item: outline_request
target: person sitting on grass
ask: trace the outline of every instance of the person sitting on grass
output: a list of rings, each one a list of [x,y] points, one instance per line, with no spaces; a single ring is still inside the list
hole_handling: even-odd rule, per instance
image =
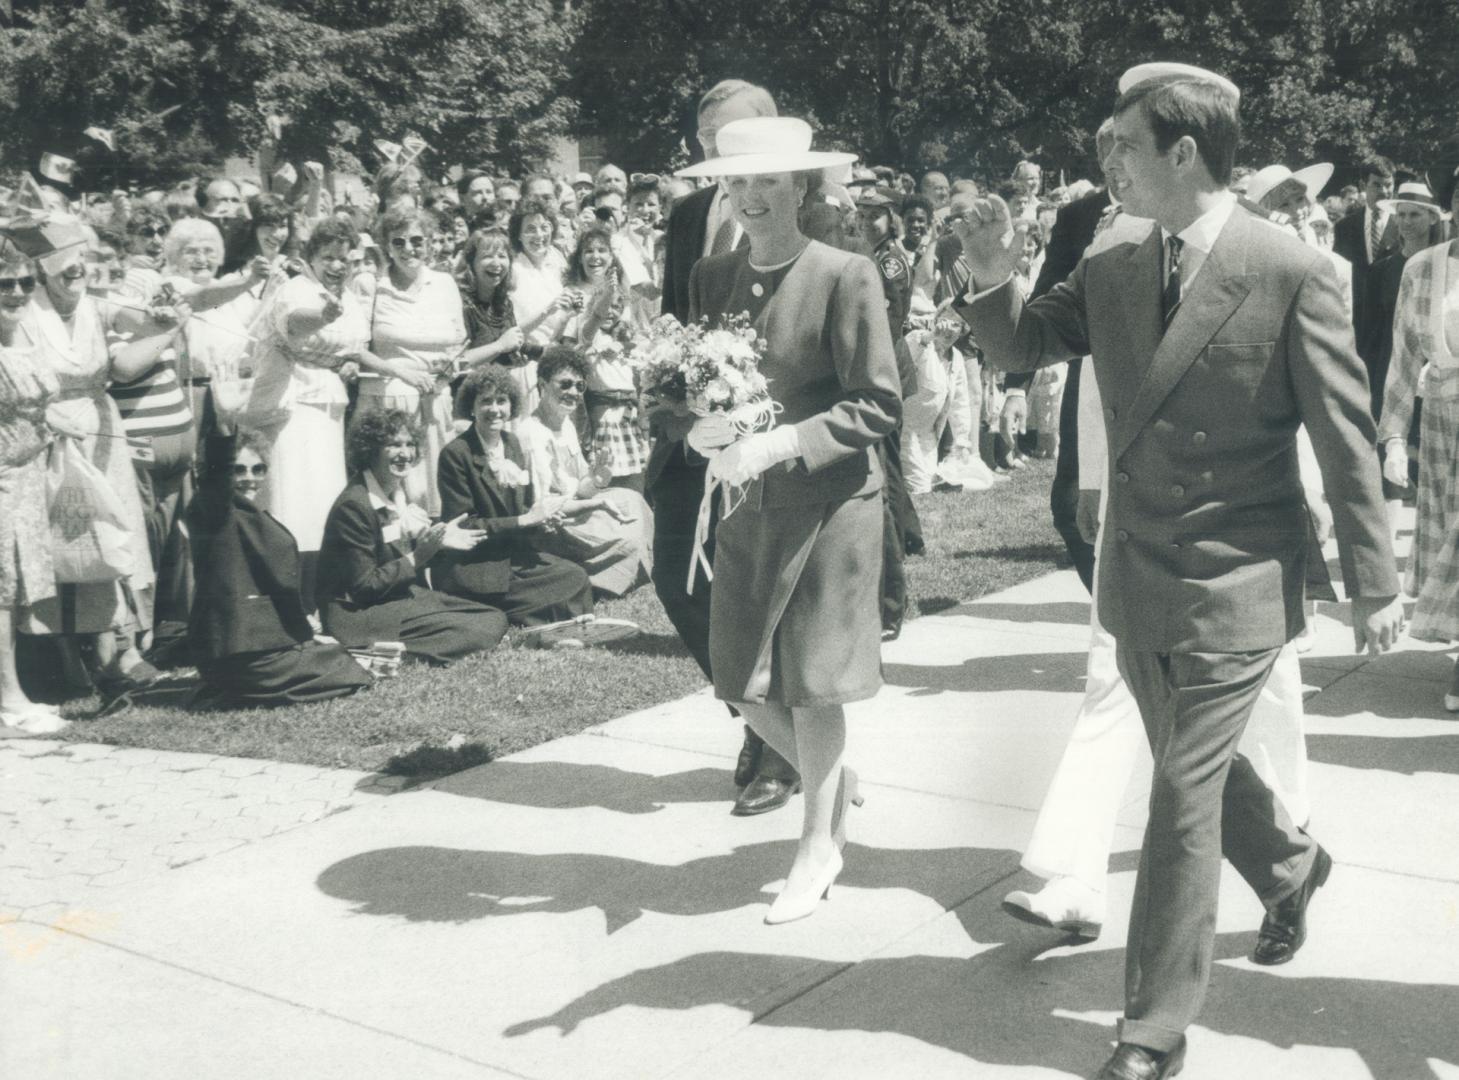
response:
[[[547,349],[538,365],[540,400],[535,412],[521,421],[517,434],[527,455],[534,489],[546,497],[565,497],[563,528],[542,538],[542,549],[569,559],[587,570],[596,596],[621,596],[649,580],[652,552],[652,517],[644,497],[630,488],[612,485],[608,468],[593,469],[583,451],[574,421],[588,383],[588,362],[579,350],[565,344]]]
[[[514,626],[539,626],[588,614],[593,612],[592,588],[586,571],[575,563],[543,551],[539,542],[565,525],[567,499],[535,490],[523,446],[507,428],[520,412],[521,395],[511,370],[488,364],[468,374],[457,397],[457,414],[471,419],[472,425],[441,450],[437,474],[443,518],[487,535],[469,551],[441,551],[436,582],[443,591],[501,609]]]
[[[192,703],[199,708],[242,708],[319,701],[348,694],[372,685],[371,677],[340,644],[316,642],[300,596],[301,558],[292,533],[255,503],[268,475],[268,442],[254,433],[235,433],[220,408],[217,435],[207,438],[202,479],[187,512],[195,569],[196,593],[190,615],[188,637],[202,683]]]
[[[400,641],[410,656],[441,666],[469,654],[492,650],[507,632],[507,617],[496,608],[432,590],[426,583],[426,569],[440,550],[469,551],[486,538],[484,531],[463,527],[459,521],[432,522],[424,509],[408,501],[404,482],[418,460],[420,433],[411,416],[400,409],[365,413],[354,421],[348,433],[346,451],[351,480],[335,502],[325,524],[318,583],[318,597],[324,630],[349,648],[366,648],[379,641]]]

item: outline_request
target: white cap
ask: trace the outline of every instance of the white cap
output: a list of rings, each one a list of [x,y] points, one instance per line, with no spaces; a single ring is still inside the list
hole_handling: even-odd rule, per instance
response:
[[[1122,74],[1118,82],[1118,90],[1121,96],[1137,85],[1151,80],[1175,76],[1183,76],[1202,81],[1215,83],[1234,96],[1239,103],[1240,91],[1234,83],[1219,74],[1191,65],[1172,62],[1151,62],[1134,66]]]

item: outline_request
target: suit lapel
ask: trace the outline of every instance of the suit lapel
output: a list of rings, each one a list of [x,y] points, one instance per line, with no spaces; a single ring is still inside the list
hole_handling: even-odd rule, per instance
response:
[[[1153,227],[1146,239],[1129,250],[1125,257],[1125,265],[1116,286],[1117,301],[1124,312],[1123,325],[1126,339],[1118,354],[1118,364],[1110,368],[1113,381],[1112,393],[1107,390],[1108,404],[1117,405],[1127,412],[1143,382],[1161,338],[1160,281],[1162,242],[1160,230]]]
[[[1124,451],[1154,415],[1209,342],[1240,305],[1253,286],[1253,277],[1245,273],[1245,253],[1251,228],[1260,227],[1237,208],[1221,233],[1191,289],[1184,297],[1165,335],[1160,338],[1133,400],[1121,421],[1113,449],[1116,454]],[[1156,269],[1156,288],[1151,292],[1134,292],[1136,298],[1148,294],[1158,324],[1159,312],[1158,261],[1145,260]],[[1151,233],[1158,250],[1161,230],[1155,228]]]

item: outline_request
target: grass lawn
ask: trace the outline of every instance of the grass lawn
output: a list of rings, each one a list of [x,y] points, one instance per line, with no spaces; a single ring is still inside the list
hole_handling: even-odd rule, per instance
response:
[[[638,639],[601,648],[556,652],[517,647],[511,637],[493,653],[442,670],[411,666],[367,692],[330,702],[270,710],[191,712],[177,704],[143,704],[110,718],[83,720],[99,706],[94,697],[67,704],[62,714],[79,720],[62,737],[68,740],[271,759],[329,767],[348,767],[426,777],[453,771],[691,693],[704,685],[702,674],[683,648],[650,587],[598,607],[601,614],[634,620],[644,628]],[[1053,463],[1035,461],[1007,482],[981,494],[937,493],[917,499],[927,544],[926,555],[906,561],[912,616],[930,614],[1044,574],[1064,555],[1048,517],[1047,495]],[[191,681],[183,679],[172,696],[180,700]]]

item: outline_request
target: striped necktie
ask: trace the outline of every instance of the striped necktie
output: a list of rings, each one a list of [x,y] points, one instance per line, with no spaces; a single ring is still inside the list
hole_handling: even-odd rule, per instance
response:
[[[1378,255],[1383,230],[1381,226],[1379,211],[1370,208],[1369,213],[1370,218],[1369,229],[1369,262],[1374,261]]]
[[[1182,287],[1180,269],[1180,255],[1183,242],[1179,237],[1173,235],[1166,238],[1165,247],[1165,282],[1162,294],[1162,302],[1163,330],[1168,328],[1180,304],[1182,296]]]

